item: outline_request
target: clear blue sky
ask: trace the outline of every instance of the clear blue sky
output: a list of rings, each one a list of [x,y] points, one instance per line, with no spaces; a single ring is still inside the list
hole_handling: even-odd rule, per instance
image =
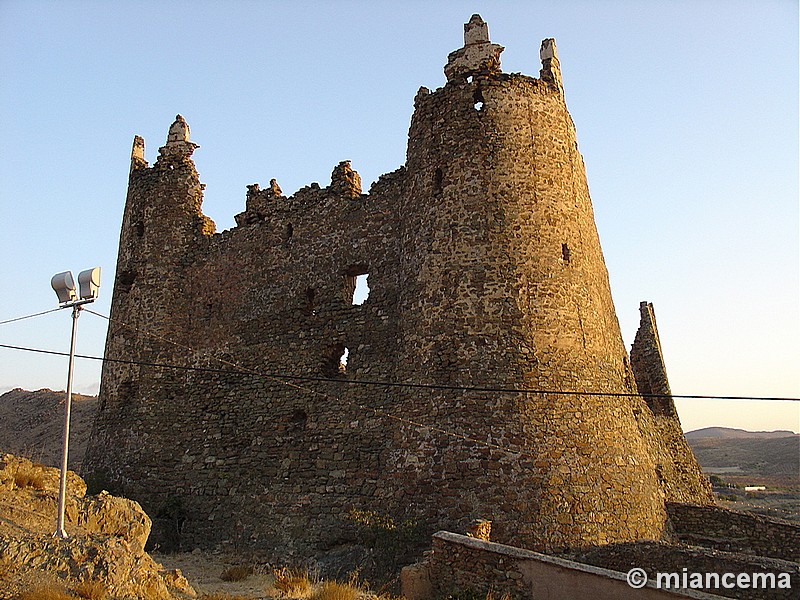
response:
[[[200,147],[193,156],[206,188],[204,210],[223,231],[244,207],[246,185],[276,178],[286,194],[314,181],[327,185],[334,164],[349,158],[366,184],[403,164],[408,125],[418,87],[441,87],[447,54],[463,44],[463,24],[476,11],[488,22],[493,42],[504,45],[503,70],[538,76],[540,40],[556,37],[568,103],[577,128],[623,336],[629,347],[636,329],[640,300],[654,302],[673,392],[680,394],[800,396],[800,303],[798,223],[798,5],[795,0],[726,1],[480,2],[117,2],[0,0],[0,272],[5,288],[0,298],[0,321],[56,306],[49,280],[55,272],[102,266],[105,280],[95,310],[108,314],[133,135],[144,136],[152,163],[177,112],[185,116]],[[713,425],[760,429],[800,429],[800,403],[756,403],[689,400],[677,403],[686,430]],[[0,392],[15,387],[64,389],[67,359],[0,349]],[[62,311],[0,327],[0,343],[66,351],[69,343],[69,314]],[[80,318],[78,352],[102,355],[106,322],[87,314]],[[80,360],[76,366],[76,391],[97,392],[100,365]]]

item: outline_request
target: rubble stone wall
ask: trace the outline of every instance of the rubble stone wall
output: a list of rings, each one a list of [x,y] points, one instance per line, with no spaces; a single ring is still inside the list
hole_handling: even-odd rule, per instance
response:
[[[711,547],[726,551],[746,553],[800,563],[800,525],[790,522],[751,513],[730,510],[719,507],[676,503],[667,503],[666,508],[675,533],[683,543]]]
[[[466,596],[470,594],[483,597],[491,592],[493,597],[507,597],[515,600],[520,599],[547,598],[553,600],[590,597],[596,600],[611,600],[633,597],[645,600],[688,598],[710,600],[718,597],[687,590],[683,593],[658,589],[651,585],[634,591],[628,584],[624,573],[549,556],[510,546],[484,541],[447,532],[438,532],[433,537],[432,550],[423,563],[402,570],[403,595],[410,600]]]

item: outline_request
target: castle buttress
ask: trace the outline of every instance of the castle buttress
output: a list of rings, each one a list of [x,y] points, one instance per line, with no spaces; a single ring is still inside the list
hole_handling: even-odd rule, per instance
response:
[[[643,373],[663,369],[663,361],[654,365],[655,319],[644,319],[633,353],[650,366],[631,365],[619,329],[574,126],[567,109],[555,41],[542,42],[540,78],[500,71],[501,46],[490,42],[487,24],[475,14],[465,26],[464,47],[449,55],[442,89],[421,88],[415,97],[405,166],[378,179],[366,194],[348,161],[335,166],[329,187],[308,186],[287,197],[274,179],[266,189],[251,185],[235,228],[219,233],[201,211],[202,187],[194,166],[188,125],[179,115],[154,165],[146,164],[142,138],[135,139],[105,358],[139,363],[104,363],[100,406],[85,464],[90,481],[140,501],[145,509],[189,547],[229,542],[264,550],[306,554],[346,548],[360,540],[365,515],[416,525],[423,533],[443,529],[461,531],[475,518],[491,519],[494,540],[544,551],[663,536],[666,501],[712,502],[710,490],[683,438],[670,398],[649,402],[639,394]],[[363,305],[352,302],[356,277],[367,275],[370,293]],[[166,290],[155,294],[154,280]]]

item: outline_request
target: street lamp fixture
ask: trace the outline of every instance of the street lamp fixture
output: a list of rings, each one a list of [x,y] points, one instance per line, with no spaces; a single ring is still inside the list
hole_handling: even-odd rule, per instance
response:
[[[69,440],[74,360],[78,316],[84,304],[93,302],[97,297],[100,284],[100,266],[80,272],[78,276],[78,286],[77,290],[71,271],[55,274],[51,280],[51,285],[56,293],[61,308],[72,308],[72,325],[68,372],[65,411],[65,420],[63,436],[63,450],[60,477],[57,526],[54,536],[64,539],[68,537],[64,527]]]

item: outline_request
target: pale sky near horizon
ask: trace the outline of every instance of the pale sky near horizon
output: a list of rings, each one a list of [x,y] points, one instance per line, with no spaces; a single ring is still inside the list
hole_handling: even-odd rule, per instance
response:
[[[186,117],[199,148],[193,155],[205,189],[204,211],[223,230],[233,226],[233,215],[244,210],[246,185],[275,178],[287,195],[314,181],[327,186],[334,165],[349,158],[365,185],[404,164],[407,132],[417,88],[443,86],[447,54],[463,45],[463,25],[475,11],[488,22],[492,41],[503,45],[502,70],[538,76],[540,40],[556,37],[567,102],[575,123],[623,337],[629,348],[637,328],[639,301],[653,302],[674,394],[800,397],[800,253],[798,207],[798,5],[796,1],[676,1],[356,2],[135,2],[0,0],[0,274],[6,291],[0,297],[0,321],[55,307],[49,278],[58,271],[103,267],[101,297],[92,309],[108,315],[133,135],[145,137],[147,159],[152,163],[177,112]],[[677,400],[685,431],[710,426],[800,431],[800,402]],[[16,387],[64,389],[67,359],[0,348],[0,392]],[[69,345],[69,313],[63,311],[0,326],[0,344],[66,351]],[[84,313],[79,322],[78,353],[101,356],[106,322]],[[99,362],[76,362],[75,391],[96,393],[99,381]]]

